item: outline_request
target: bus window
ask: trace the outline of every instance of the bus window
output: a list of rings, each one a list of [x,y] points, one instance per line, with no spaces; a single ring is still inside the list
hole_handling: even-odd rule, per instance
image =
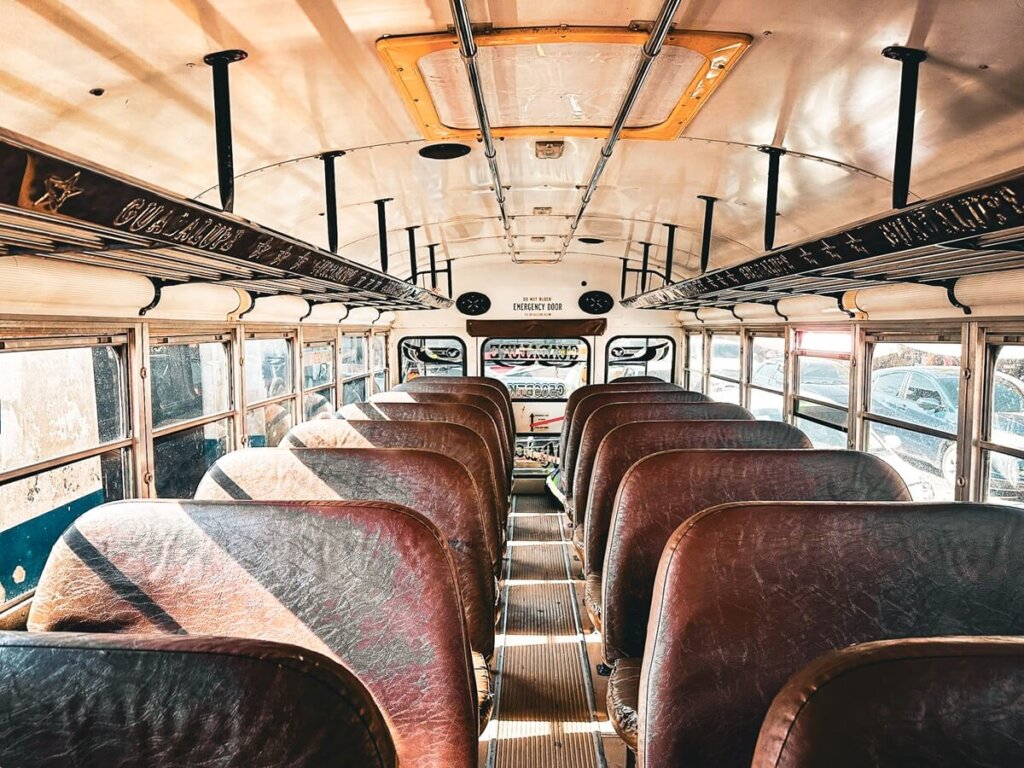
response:
[[[718,401],[740,404],[741,342],[740,335],[713,333],[711,337],[710,349],[711,353],[709,368],[709,396]]]
[[[302,361],[303,369],[303,415],[305,420],[320,418],[331,418],[336,408],[335,403],[336,382],[334,365],[335,357],[335,343],[331,341],[320,341],[304,344]]]
[[[126,345],[118,344],[0,352],[0,606],[34,590],[49,551],[68,525],[85,511],[104,502],[126,498],[131,492],[131,458],[125,369]]]
[[[341,354],[339,368],[342,381],[342,405],[357,402],[365,401],[369,395],[368,388],[369,361],[367,336],[360,334],[344,334],[341,341]]]
[[[751,336],[751,366],[747,388],[749,409],[757,419],[766,420],[785,421],[785,412],[784,387],[786,371],[785,340],[778,336],[767,336],[755,334]]]
[[[384,334],[374,334],[371,339],[372,344],[371,349],[371,364],[373,368],[373,374],[372,378],[374,394],[386,391],[390,387],[387,351],[387,344],[388,336]]]
[[[275,447],[293,425],[295,402],[295,388],[292,357],[293,341],[288,338],[256,338],[245,340],[245,359],[244,372],[247,408],[245,421],[249,447]],[[257,407],[250,407],[257,403],[263,403]]]
[[[839,331],[797,331],[795,391],[793,403],[796,426],[806,433],[816,448],[848,448],[848,409],[851,365],[852,333]]]
[[[675,351],[675,341],[667,336],[619,336],[611,339],[606,346],[606,360],[605,381],[610,382],[624,376],[655,376],[667,382],[674,381]]]
[[[234,447],[231,382],[231,359],[228,345],[220,340],[200,343],[166,343],[154,346],[150,349],[151,392],[154,434],[153,443],[153,460],[156,495],[163,498],[190,498],[206,470],[219,458]],[[176,425],[188,422],[183,428]]]
[[[523,339],[511,338],[490,338],[485,341],[482,352],[484,375],[498,379],[508,388],[513,400],[545,400],[564,401],[577,388],[587,383],[589,368],[589,346],[583,338]]]
[[[957,471],[957,436],[961,374],[961,344],[955,343],[915,342],[879,342],[869,344],[868,353],[871,361],[868,398],[864,416],[866,431],[866,449],[887,460],[903,477],[916,500],[954,500]]]
[[[405,382],[422,375],[439,376],[465,376],[467,372],[465,343],[457,337],[407,337],[400,340],[398,348],[400,367],[399,373],[401,382]]]
[[[1024,345],[1000,345],[992,349],[993,368],[986,394],[987,420],[982,455],[983,498],[987,501],[1010,503],[1024,505]]]
[[[688,390],[700,392],[705,392],[704,379],[704,335],[700,332],[695,333],[688,333],[686,337],[686,372],[685,385]]]

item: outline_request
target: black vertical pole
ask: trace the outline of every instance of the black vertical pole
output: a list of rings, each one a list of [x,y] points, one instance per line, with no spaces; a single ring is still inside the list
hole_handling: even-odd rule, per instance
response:
[[[675,240],[675,235],[678,225],[672,224],[663,224],[668,230],[665,261],[665,280],[667,284],[672,282],[672,270],[674,254]]]
[[[885,57],[902,62],[902,66],[896,150],[894,164],[892,197],[893,207],[897,209],[906,207],[908,203],[914,141],[919,68],[920,63],[927,59],[927,53],[921,50],[899,46],[892,46],[884,49],[882,53]]]
[[[780,162],[780,158],[787,151],[783,148],[768,146],[762,146],[757,149],[769,155],[769,164],[764,233],[764,245],[766,252],[774,249],[777,209]]]
[[[381,271],[386,273],[388,270],[388,257],[387,226],[385,204],[394,198],[384,198],[373,201],[377,208],[379,245],[380,253],[380,263]]]
[[[620,298],[624,299],[626,295],[626,286],[627,278],[628,262],[626,258],[622,259]]]
[[[699,195],[698,199],[704,200],[705,204],[705,214],[700,259],[700,274],[704,274],[707,270],[709,264],[710,252],[712,238],[714,206],[718,198],[706,195]]]
[[[335,166],[334,162],[335,158],[345,155],[345,151],[332,151],[321,155],[324,165],[325,195],[325,213],[327,221],[328,237],[328,243],[330,251],[336,254],[338,250],[338,225]]]
[[[436,242],[428,245],[429,262],[431,281],[431,288],[436,291],[437,287],[436,249],[437,245]]]
[[[233,146],[232,141],[231,114],[228,68],[231,63],[248,58],[245,51],[235,49],[211,53],[204,57],[204,62],[212,67],[213,79],[215,124],[218,166],[218,181],[220,198],[223,210],[229,212],[233,211],[234,189]]]
[[[650,252],[651,243],[647,242],[642,242],[643,250],[641,270],[641,293],[647,292],[648,286],[649,250]]]
[[[405,229],[407,229],[409,244],[410,268],[410,282],[415,285],[418,279],[418,267],[416,249],[416,240],[415,231],[419,226],[410,226]]]
[[[447,259],[446,264],[448,297],[451,298],[453,295],[453,289],[452,274],[451,259]]]

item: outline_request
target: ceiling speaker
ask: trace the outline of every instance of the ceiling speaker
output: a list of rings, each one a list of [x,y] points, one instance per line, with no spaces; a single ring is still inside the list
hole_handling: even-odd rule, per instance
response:
[[[578,301],[579,308],[584,312],[591,315],[599,315],[609,313],[614,307],[614,300],[612,296],[605,291],[586,291],[581,295]]]
[[[478,316],[486,313],[491,307],[491,302],[488,296],[482,293],[476,292],[467,292],[460,295],[456,300],[456,307],[462,314],[470,316]]]

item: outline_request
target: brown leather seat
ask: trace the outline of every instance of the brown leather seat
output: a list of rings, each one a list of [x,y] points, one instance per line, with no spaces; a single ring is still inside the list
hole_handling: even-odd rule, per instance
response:
[[[838,768],[926,766],[941,768],[982,768],[1018,765],[1024,760],[1024,641],[1020,638],[954,637],[881,641],[853,646],[821,657],[790,678],[771,704],[756,746],[752,768]]]
[[[421,421],[351,421],[332,419],[305,422],[292,428],[281,443],[281,448],[409,448],[434,451],[456,460],[466,468],[475,482],[479,505],[485,512],[487,539],[495,577],[500,573],[504,537],[503,510],[507,504],[501,497],[495,483],[494,468],[486,445],[482,438],[467,427],[456,424]]]
[[[80,517],[53,548],[36,591],[28,622],[30,630],[223,635],[290,643],[337,659],[360,678],[390,721],[401,768],[432,768],[447,765],[469,768],[477,763],[477,710],[474,698],[469,645],[447,544],[432,523],[410,510],[382,502],[213,502],[138,500],[102,505]]]
[[[437,527],[446,539],[455,567],[472,648],[490,659],[493,652],[496,597],[495,582],[485,532],[487,518],[477,501],[477,493],[467,470],[455,460],[437,452],[413,449],[342,448],[338,449],[245,449],[229,453],[217,460],[200,482],[194,497],[198,500],[226,501],[234,499],[280,501],[378,500],[403,505],[421,514]]]
[[[644,764],[731,767],[750,766],[759,730],[773,698],[793,675],[822,654],[857,643],[898,638],[952,635],[1024,635],[1024,559],[1024,513],[1018,509],[979,504],[807,503],[746,503],[722,506],[691,517],[673,533],[662,555],[650,620],[640,703],[640,748]],[[937,689],[917,698],[912,721],[889,726],[918,728]],[[860,716],[890,718],[885,709]],[[886,692],[897,680],[885,675]],[[864,765],[880,765],[878,754]],[[911,760],[901,765],[924,765]]]
[[[712,402],[710,398],[700,393],[677,389],[662,391],[607,392],[590,394],[580,400],[573,413],[560,462],[561,474],[560,479],[561,489],[567,498],[572,498],[575,464],[584,426],[592,413],[602,406],[618,402],[643,403],[677,403]]]
[[[639,421],[621,424],[607,432],[601,442],[589,481],[578,492],[587,495],[586,485],[590,486],[589,501],[583,523],[577,528],[585,530],[584,553],[585,603],[595,626],[601,627],[602,574],[609,527],[620,482],[631,466],[646,456],[666,450],[683,449],[731,449],[740,448],[791,449],[812,448],[810,440],[796,428],[779,422],[757,421]],[[598,425],[613,424],[631,415],[635,407],[614,405],[601,408],[588,420],[587,431],[598,419]],[[690,409],[688,416],[713,414],[719,409],[739,408],[728,404],[699,404],[675,405],[677,409]]]
[[[492,417],[484,411],[474,406],[455,403],[403,403],[380,402],[376,403],[355,403],[344,406],[337,412],[340,418],[351,421],[373,420],[378,421],[392,420],[442,422],[458,424],[467,427],[484,439],[493,463],[495,481],[502,498],[506,500],[502,507],[503,519],[507,518],[508,500],[510,496],[510,481],[506,474],[500,435]]]
[[[375,403],[385,402],[437,404],[457,403],[475,406],[489,415],[494,421],[499,437],[505,474],[511,478],[514,458],[514,439],[509,436],[502,412],[497,404],[490,397],[476,394],[441,392],[424,392],[390,391],[373,395],[368,402]]]
[[[573,516],[573,522],[578,526],[582,525],[588,502],[589,489],[595,456],[602,441],[609,431],[623,424],[640,421],[675,420],[754,420],[753,415],[746,409],[734,404],[710,402],[654,403],[640,403],[618,402],[602,406],[593,411],[583,424],[575,459],[574,474],[571,485],[572,493],[566,505]],[[650,413],[657,414],[653,419],[646,416]]]
[[[643,657],[659,559],[666,543],[678,526],[700,511],[724,503],[741,500],[793,500],[838,501],[847,500],[910,501],[910,494],[904,482],[887,463],[869,454],[844,450],[673,450],[650,455],[634,464],[621,480],[609,528],[602,583],[602,637],[605,660],[612,665],[621,659]],[[628,730],[624,721],[612,720],[617,731],[630,746],[636,745],[636,734]],[[609,682],[610,695],[623,699],[622,693],[610,693],[616,682],[614,675]]]
[[[117,766],[121,768],[228,768],[233,766],[315,768],[342,764],[366,768],[393,768],[398,764],[388,724],[367,689],[348,669],[326,657],[292,645],[253,640],[217,637],[123,636],[102,634],[2,632],[0,644],[0,765],[22,768],[51,768],[55,766]]]
[[[606,392],[665,391],[678,391],[683,389],[675,384],[667,383],[654,377],[633,377],[628,379],[624,378],[611,383],[587,385],[576,389],[570,393],[565,406],[560,443],[560,456],[565,456],[566,440],[576,407],[582,399],[592,394]]]
[[[514,451],[516,428],[512,401],[508,389],[498,381],[481,377],[438,377],[419,377],[396,387],[394,391],[456,393],[477,394],[491,399],[499,409],[504,419],[507,434],[511,440],[510,448]]]

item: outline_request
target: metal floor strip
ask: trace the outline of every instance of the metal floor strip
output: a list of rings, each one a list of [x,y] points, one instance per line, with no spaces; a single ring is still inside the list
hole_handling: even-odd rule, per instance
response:
[[[517,495],[514,499],[509,531],[508,556],[502,593],[504,622],[498,640],[496,687],[497,698],[494,718],[482,738],[489,741],[485,764],[489,768],[605,768],[605,764],[594,706],[594,696],[574,585],[570,576],[568,554],[560,512],[545,496]]]

